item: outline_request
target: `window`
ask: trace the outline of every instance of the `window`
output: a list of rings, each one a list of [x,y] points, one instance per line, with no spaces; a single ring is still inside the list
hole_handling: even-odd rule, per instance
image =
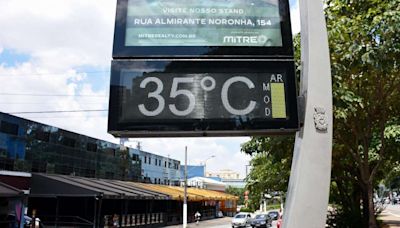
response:
[[[167,162],[165,160],[165,167],[167,167]]]
[[[105,175],[106,179],[113,179],[114,177],[114,173],[112,172],[105,172]]]
[[[112,148],[105,148],[104,151],[105,154],[111,156],[115,157],[115,154],[116,150]]]
[[[8,134],[16,135],[17,137],[18,133],[18,125],[16,124],[10,123],[6,121],[1,121],[0,129],[0,133],[1,132]]]
[[[0,157],[5,157],[3,158],[7,157],[7,150],[3,148],[0,148]]]
[[[149,164],[151,164],[151,158],[150,156],[148,162],[149,160]]]
[[[50,132],[43,131],[41,130],[37,130],[35,134],[35,139],[45,142],[49,142],[50,136]]]
[[[161,166],[161,160],[159,160],[159,166]]]
[[[158,163],[157,161],[157,158],[155,158],[155,163],[156,167]]]
[[[132,160],[135,161],[139,161],[139,155],[135,154],[132,154]]]
[[[148,157],[144,156],[144,163],[147,163],[147,158]]]
[[[96,152],[97,152],[97,144],[93,143],[87,143],[86,148],[87,151]]]
[[[62,137],[61,144],[65,146],[71,147],[75,147],[75,143],[76,143],[75,139],[74,139],[67,137]]]
[[[43,161],[39,160],[33,160],[32,163],[31,171],[34,172],[42,172],[42,173],[46,172],[47,168],[47,163]]]

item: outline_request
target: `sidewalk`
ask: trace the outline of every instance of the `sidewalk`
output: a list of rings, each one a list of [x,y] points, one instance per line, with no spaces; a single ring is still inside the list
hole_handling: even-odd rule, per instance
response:
[[[385,228],[400,228],[400,216],[393,214],[392,213],[388,211],[384,211],[379,217],[378,219],[383,221],[384,226],[382,227]]]
[[[200,221],[199,225],[197,225],[194,223],[189,223],[187,227],[189,228],[193,228],[210,227],[216,227],[225,226],[230,227],[232,218],[230,217],[225,217],[223,218],[212,219],[210,220]],[[178,225],[170,226],[167,226],[167,228],[182,228],[182,224]]]

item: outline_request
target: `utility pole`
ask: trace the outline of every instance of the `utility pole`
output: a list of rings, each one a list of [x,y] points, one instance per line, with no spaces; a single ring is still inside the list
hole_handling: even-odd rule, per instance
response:
[[[183,212],[183,228],[186,228],[187,226],[187,146],[185,146],[185,159],[184,176],[184,195]]]

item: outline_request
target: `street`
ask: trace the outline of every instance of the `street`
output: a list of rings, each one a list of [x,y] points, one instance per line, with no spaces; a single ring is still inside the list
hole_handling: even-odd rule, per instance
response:
[[[232,227],[231,224],[232,217],[226,217],[222,218],[209,220],[203,221],[201,221],[198,226],[194,223],[190,223],[188,224],[188,228],[196,228],[194,227],[200,228],[204,227],[211,228],[230,228]],[[173,226],[168,226],[168,228],[180,228],[183,226],[181,225],[177,225]],[[276,221],[273,221],[272,226],[272,228],[276,228]],[[252,226],[247,226],[250,227]]]
[[[380,218],[387,226],[385,227],[389,228],[396,227],[400,227],[400,205],[387,205],[385,210],[382,213],[380,217]]]

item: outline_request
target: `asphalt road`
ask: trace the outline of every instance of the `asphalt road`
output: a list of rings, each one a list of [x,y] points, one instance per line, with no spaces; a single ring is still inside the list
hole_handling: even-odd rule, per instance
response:
[[[201,221],[198,226],[194,223],[190,223],[188,224],[188,228],[229,228],[233,227],[231,225],[232,218],[230,217],[226,217],[222,218],[209,220],[203,221]],[[183,226],[181,225],[177,225],[173,226],[168,226],[168,228],[180,228]],[[272,228],[276,228],[276,221],[274,221],[273,224]],[[252,227],[250,226],[248,226],[248,228]]]

